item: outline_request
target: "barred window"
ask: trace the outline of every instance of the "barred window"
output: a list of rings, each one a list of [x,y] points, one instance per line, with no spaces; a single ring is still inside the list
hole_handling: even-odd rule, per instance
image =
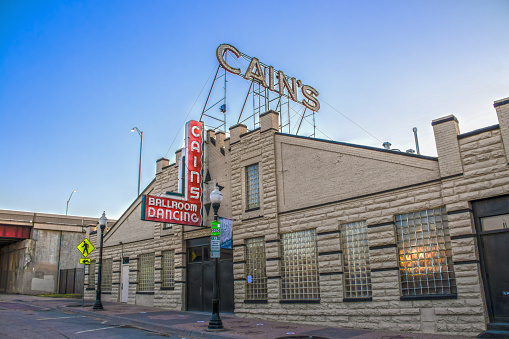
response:
[[[112,259],[103,259],[102,264],[101,290],[107,292],[112,290]]]
[[[259,164],[254,164],[246,167],[247,181],[247,209],[254,209],[260,207],[259,194]]]
[[[341,225],[341,238],[343,257],[344,275],[344,298],[368,298],[372,296],[371,274],[369,258],[369,251],[366,221],[360,221]]]
[[[175,274],[174,257],[174,253],[173,249],[168,251],[163,251],[162,254],[162,287],[165,288],[174,288],[174,278]]]
[[[154,260],[155,256],[154,253],[143,254],[139,255],[138,260],[138,291],[142,292],[143,291],[150,291],[150,292],[154,291]]]
[[[267,282],[265,262],[266,262],[265,253],[265,241],[263,237],[258,237],[260,238],[247,239],[245,251],[247,284],[246,291],[246,300],[267,300]]]
[[[457,294],[456,285],[452,259],[451,242],[448,227],[446,209],[444,207],[395,216],[396,224],[402,296],[425,296]]]
[[[319,299],[319,278],[317,260],[317,243],[316,230],[309,230],[291,233],[283,234],[281,238],[282,260],[281,266],[282,268],[282,291],[281,295],[283,300],[308,300]]]
[[[95,260],[91,260],[90,264],[87,266],[89,266],[88,273],[89,271],[88,280],[88,288],[95,288],[95,278],[96,262]]]

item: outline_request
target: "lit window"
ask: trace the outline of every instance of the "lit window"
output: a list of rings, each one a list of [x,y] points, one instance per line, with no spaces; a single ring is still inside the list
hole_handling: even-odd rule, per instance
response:
[[[446,209],[444,207],[396,216],[396,224],[402,296],[427,296],[456,294],[456,284],[453,267],[451,251],[451,243],[448,229]]]
[[[247,210],[258,208],[260,207],[259,194],[259,165],[257,164],[246,167],[247,179]]]
[[[147,291],[151,292],[154,291],[154,257],[155,259],[154,253],[145,254],[139,255],[138,260],[138,291]]]
[[[251,300],[267,300],[267,281],[265,265],[266,260],[265,257],[265,242],[263,237],[246,240],[246,272],[247,278],[246,299]]]
[[[306,300],[319,299],[319,278],[317,260],[317,247],[316,230],[309,230],[291,233],[283,234],[281,238],[282,260],[282,300]]]
[[[91,260],[90,264],[88,265],[89,267],[88,284],[88,288],[95,288],[95,276],[96,264],[95,260]]]
[[[101,283],[101,290],[107,292],[112,290],[112,259],[103,259],[102,264],[102,271],[101,276],[102,274]]]
[[[344,273],[344,298],[368,298],[372,296],[371,273],[370,269],[368,240],[366,222],[362,221],[341,225],[341,237],[343,257]]]
[[[166,251],[162,252],[162,287],[165,288],[174,288],[174,276],[175,272],[174,265],[174,251],[172,250],[170,251]]]

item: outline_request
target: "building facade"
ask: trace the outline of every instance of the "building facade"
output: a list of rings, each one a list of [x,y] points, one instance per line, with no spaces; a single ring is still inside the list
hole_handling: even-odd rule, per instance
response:
[[[204,151],[204,228],[141,221],[141,196],[133,203],[104,237],[103,299],[180,310],[210,310],[212,264],[209,253],[210,222],[213,218],[208,195],[217,184],[224,196],[218,215],[233,219],[233,250],[222,250],[220,271],[222,311],[234,311],[236,315],[286,321],[295,321],[342,327],[469,335],[478,335],[491,322],[509,322],[509,264],[507,260],[509,235],[509,98],[494,102],[499,124],[460,134],[458,120],[452,115],[432,121],[438,157],[430,157],[358,145],[307,138],[279,132],[279,116],[273,110],[260,115],[260,127],[249,132],[243,124],[231,126],[229,139],[221,132],[206,131]],[[180,150],[174,164],[163,158],[158,160],[155,178],[142,194],[177,192]],[[94,297],[97,265],[93,264],[86,273],[88,299]],[[90,256],[97,261],[97,250]]]

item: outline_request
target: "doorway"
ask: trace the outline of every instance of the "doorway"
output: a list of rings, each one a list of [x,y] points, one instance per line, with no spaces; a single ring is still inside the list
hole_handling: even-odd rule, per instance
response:
[[[129,288],[129,257],[124,257],[122,260],[122,266],[121,270],[122,274],[121,279],[121,296],[120,301],[125,303],[128,302]]]
[[[476,201],[472,203],[481,262],[481,268],[490,322],[502,322],[509,323],[509,215],[509,195],[500,197]]]
[[[187,311],[199,311],[212,312],[212,301],[213,259],[210,258],[210,237],[199,238],[187,240]],[[229,249],[221,249],[221,256],[218,269],[218,275],[220,290],[220,312],[233,312],[234,308],[233,277],[233,251]]]

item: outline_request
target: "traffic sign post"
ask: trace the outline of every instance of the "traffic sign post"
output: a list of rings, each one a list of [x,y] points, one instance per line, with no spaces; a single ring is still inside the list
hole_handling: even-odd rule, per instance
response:
[[[213,258],[220,258],[220,222],[214,220],[211,224],[211,242],[210,246],[211,252],[210,257]]]
[[[80,258],[80,259],[79,263],[84,265],[83,268],[83,292],[82,303],[82,307],[84,307],[85,289],[85,265],[90,265],[91,261],[92,260],[86,258],[95,248],[90,241],[86,238],[76,247],[85,258]]]
[[[95,248],[90,241],[86,238],[77,246],[77,248],[82,254],[85,258],[92,252]]]

